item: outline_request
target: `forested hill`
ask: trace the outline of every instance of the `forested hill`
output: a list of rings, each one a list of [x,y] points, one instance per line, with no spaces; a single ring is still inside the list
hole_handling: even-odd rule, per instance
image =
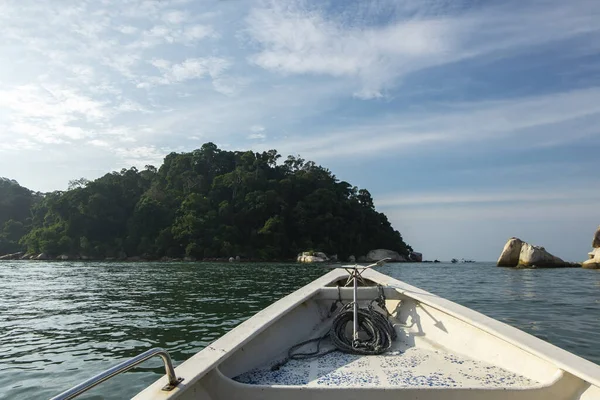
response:
[[[385,215],[376,211],[370,193],[338,179],[328,170],[312,162],[291,156],[279,163],[280,155],[274,150],[260,153],[219,150],[213,143],[208,143],[191,153],[169,153],[160,169],[148,165],[143,171],[132,168],[110,173],[94,181],[82,179],[70,182],[68,191],[36,194],[7,179],[0,180],[0,254],[21,250],[52,255],[74,254],[96,258],[107,257],[141,256],[149,258],[184,257],[205,258],[239,256],[257,259],[288,259],[305,250],[322,251],[345,258],[351,255],[365,255],[370,249],[387,248],[406,256],[410,249],[404,242],[399,232],[393,229]]]

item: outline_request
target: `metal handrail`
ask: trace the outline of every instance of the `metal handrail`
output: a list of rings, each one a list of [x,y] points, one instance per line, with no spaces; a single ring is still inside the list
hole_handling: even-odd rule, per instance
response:
[[[161,357],[164,363],[169,382],[162,390],[169,391],[176,387],[183,379],[176,377],[173,365],[170,356],[167,351],[161,348],[153,348],[137,356],[123,362],[93,377],[54,397],[49,400],[68,400],[76,397],[105,381],[117,375],[125,372],[133,368],[139,364],[157,355]]]

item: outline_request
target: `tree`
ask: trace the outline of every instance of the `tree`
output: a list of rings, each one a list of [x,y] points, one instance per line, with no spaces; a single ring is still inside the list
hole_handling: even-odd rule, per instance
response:
[[[86,187],[90,182],[88,179],[84,178],[80,178],[73,180],[69,181],[68,188],[68,190],[72,190]]]

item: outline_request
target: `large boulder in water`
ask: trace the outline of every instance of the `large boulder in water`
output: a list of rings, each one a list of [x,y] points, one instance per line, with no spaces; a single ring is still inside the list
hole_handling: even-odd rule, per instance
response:
[[[305,252],[298,254],[297,260],[298,262],[307,263],[319,263],[329,261],[329,259],[326,254],[322,252],[318,252],[308,251],[309,252]]]
[[[519,267],[539,267],[544,268],[567,267],[572,265],[555,256],[546,251],[544,247],[538,246],[534,246],[528,243],[523,243],[519,257]]]
[[[49,257],[46,253],[42,253],[40,254],[36,257],[34,258],[37,260],[48,260],[49,258]]]
[[[397,252],[391,250],[383,249],[378,249],[374,250],[370,250],[366,256],[366,262],[376,262],[385,258],[389,258],[393,261],[406,261],[406,258],[402,256]]]
[[[498,266],[532,268],[546,268],[573,267],[580,265],[567,262],[549,253],[544,247],[531,245],[517,238],[513,237],[505,245],[497,264]]]
[[[582,263],[582,267],[588,269],[600,269],[600,247],[598,248],[594,248],[593,252],[588,253],[590,257],[590,258]]]
[[[505,245],[503,250],[498,260],[497,265],[503,267],[516,267],[519,263],[520,254],[523,243],[519,238],[511,237]]]

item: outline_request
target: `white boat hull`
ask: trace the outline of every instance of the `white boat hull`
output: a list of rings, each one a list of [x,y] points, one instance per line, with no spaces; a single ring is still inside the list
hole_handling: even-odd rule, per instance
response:
[[[391,314],[398,337],[390,351],[384,355],[359,357],[335,352],[318,359],[291,361],[277,371],[271,371],[271,366],[285,357],[290,347],[307,339],[321,336],[331,325],[330,306],[340,295],[344,303],[352,300],[352,288],[337,289],[337,285],[347,277],[346,270],[338,269],[331,272],[266,308],[207,347],[176,368],[176,375],[185,379],[177,388],[170,392],[161,391],[167,380],[162,378],[136,396],[136,400],[160,399],[205,400],[303,399],[344,400],[356,399],[451,400],[490,399],[600,400],[600,366],[583,359],[532,336],[481,314],[372,270],[363,273],[369,284],[359,288],[359,300],[365,305],[379,294],[377,285],[383,285],[387,309]]]

